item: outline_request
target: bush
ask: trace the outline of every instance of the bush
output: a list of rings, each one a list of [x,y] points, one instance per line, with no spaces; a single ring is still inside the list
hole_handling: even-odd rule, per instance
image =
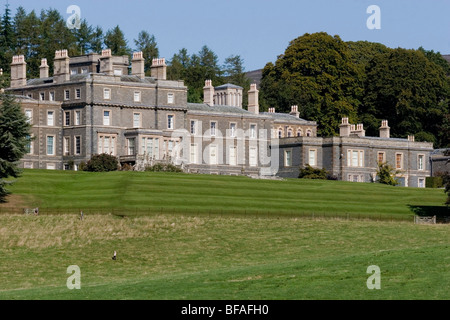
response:
[[[326,169],[315,169],[308,164],[304,167],[306,168],[300,169],[299,179],[320,179],[325,180],[329,178],[330,177],[331,179],[331,176]]]
[[[147,166],[145,169],[145,171],[152,172],[173,172],[177,173],[184,172],[180,168],[172,164],[166,164],[158,163],[152,166]]]
[[[443,177],[439,176],[435,177],[426,177],[426,188],[440,188],[444,187],[444,184]]]
[[[386,163],[379,163],[377,172],[378,180],[379,183],[388,185],[395,186],[399,185],[399,181],[396,177],[400,172],[392,167]]]
[[[118,162],[117,158],[111,155],[107,154],[102,154],[98,155],[93,155],[91,158],[87,163],[83,170],[85,171],[94,172],[104,172],[117,171],[118,169]]]

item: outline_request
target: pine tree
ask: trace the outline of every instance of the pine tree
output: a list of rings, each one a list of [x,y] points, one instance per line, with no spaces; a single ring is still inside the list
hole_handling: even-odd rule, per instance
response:
[[[5,179],[12,177],[17,178],[20,174],[20,170],[17,165],[17,162],[25,155],[30,137],[30,126],[27,121],[25,114],[22,112],[20,104],[15,100],[14,96],[1,93],[0,96],[0,178],[0,202],[5,202],[9,192],[6,187],[9,183]]]
[[[128,47],[127,41],[125,38],[124,34],[118,25],[117,26],[112,29],[113,30],[108,30],[105,36],[104,43],[107,48],[111,49],[112,56],[113,55],[130,55],[131,51]]]
[[[150,35],[147,31],[141,31],[138,36],[138,39],[135,39],[134,41],[138,51],[143,51],[143,56],[145,60],[145,68],[146,73],[150,71],[151,64],[153,59],[159,57],[159,50],[154,35]]]

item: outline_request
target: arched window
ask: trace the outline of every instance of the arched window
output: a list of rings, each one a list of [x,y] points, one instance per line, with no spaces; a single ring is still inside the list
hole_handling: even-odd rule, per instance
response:
[[[302,130],[300,129],[298,130],[297,131],[297,137],[301,137],[303,134],[302,135]]]
[[[310,131],[309,128],[306,132],[306,136],[309,137],[312,135],[311,129]]]

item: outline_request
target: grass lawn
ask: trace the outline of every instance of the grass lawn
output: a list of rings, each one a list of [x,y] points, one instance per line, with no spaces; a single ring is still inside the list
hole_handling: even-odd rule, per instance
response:
[[[41,215],[10,214],[4,205],[0,219],[0,299],[125,299],[216,300],[385,299],[450,299],[450,225],[414,225],[412,208],[441,208],[446,196],[442,190],[404,188],[333,181],[309,181],[293,179],[281,181],[252,180],[244,177],[151,173],[121,172],[97,174],[92,173],[27,170],[10,189],[14,194],[13,203],[17,208],[39,206]],[[377,264],[381,271],[381,290],[368,290],[366,283],[368,278],[367,267]],[[81,273],[81,290],[69,290],[66,285],[70,265],[79,265]],[[381,217],[380,221],[347,218],[357,217]],[[79,219],[79,209],[85,210],[84,220]],[[321,215],[338,216],[343,218],[317,218]],[[118,257],[115,262],[111,258],[115,249]]]

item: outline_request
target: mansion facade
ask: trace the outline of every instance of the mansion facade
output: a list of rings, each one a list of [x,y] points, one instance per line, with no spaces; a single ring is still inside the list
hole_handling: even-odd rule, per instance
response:
[[[165,59],[152,60],[151,77],[145,76],[142,52],[134,53],[130,64],[128,56],[113,56],[107,48],[100,54],[93,53],[70,58],[66,50],[56,51],[54,62],[54,74],[50,76],[46,59],[42,59],[39,79],[26,79],[26,63],[23,56],[14,56],[11,66],[11,86],[6,91],[17,96],[33,128],[27,154],[21,161],[22,168],[77,170],[82,162],[86,163],[93,155],[105,153],[116,156],[121,164],[129,164],[138,170],[159,162],[168,162],[182,166],[186,172],[235,175],[297,177],[300,169],[307,164],[319,168],[324,168],[340,180],[364,182],[376,181],[377,162],[387,162],[402,172],[400,179],[403,186],[425,187],[425,178],[430,176],[429,160],[433,147],[431,143],[415,142],[412,136],[405,139],[391,138],[387,121],[382,122],[379,137],[366,137],[363,124],[351,125],[346,118],[342,119],[339,137],[317,137],[317,123],[299,118],[298,106],[292,106],[290,114],[276,113],[273,107],[267,112],[260,112],[257,86],[253,83],[248,93],[248,110],[242,108],[243,88],[232,84],[214,87],[209,79],[205,81],[203,103],[187,103],[187,88],[182,81],[167,80]]]

